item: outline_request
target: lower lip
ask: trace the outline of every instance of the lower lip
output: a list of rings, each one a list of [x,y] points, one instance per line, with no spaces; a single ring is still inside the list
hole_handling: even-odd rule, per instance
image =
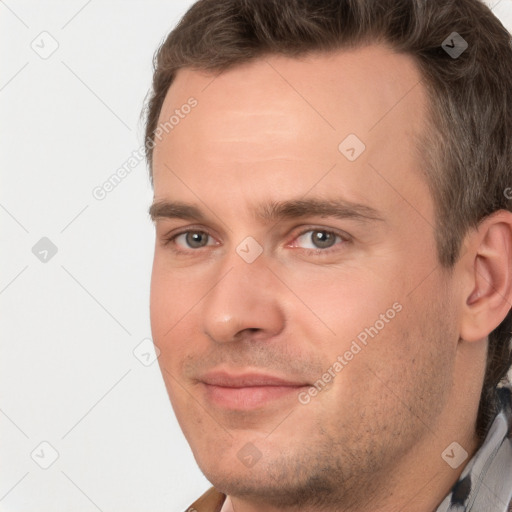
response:
[[[299,392],[306,387],[302,386],[259,386],[236,388],[204,384],[207,399],[211,402],[221,407],[236,410],[248,410],[262,407],[273,401],[294,397],[296,399]]]

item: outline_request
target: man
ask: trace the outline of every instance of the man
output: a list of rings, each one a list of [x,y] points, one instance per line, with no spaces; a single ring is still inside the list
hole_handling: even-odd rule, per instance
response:
[[[479,0],[203,0],[192,6],[158,51],[147,119],[147,151],[155,197],[150,212],[157,229],[151,292],[151,319],[154,342],[161,352],[159,361],[170,400],[199,467],[214,486],[188,509],[201,512],[354,511],[463,511],[488,512],[512,510],[512,440],[511,389],[505,378],[511,364],[512,232],[512,52],[507,31]]]

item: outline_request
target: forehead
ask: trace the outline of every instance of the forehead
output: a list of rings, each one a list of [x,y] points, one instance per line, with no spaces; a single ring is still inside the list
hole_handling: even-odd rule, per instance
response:
[[[153,171],[156,197],[179,192],[193,200],[193,192],[208,194],[236,189],[256,197],[258,188],[274,194],[279,190],[300,196],[319,178],[326,191],[334,186],[343,189],[348,199],[360,200],[379,187],[396,201],[398,195],[409,195],[421,180],[415,140],[423,131],[427,99],[421,76],[412,58],[381,46],[368,46],[363,48],[326,53],[318,53],[299,58],[272,55],[237,66],[217,74],[185,68],[179,71],[167,94],[159,119],[161,125],[174,116],[172,125],[155,144]],[[394,182],[401,190],[385,190],[385,180]],[[182,107],[192,98],[198,103],[191,109]],[[335,166],[337,172],[325,174]],[[359,156],[354,161],[347,157]]]

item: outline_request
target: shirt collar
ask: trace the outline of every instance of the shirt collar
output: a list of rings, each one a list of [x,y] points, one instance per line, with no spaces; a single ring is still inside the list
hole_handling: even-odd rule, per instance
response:
[[[508,512],[512,510],[512,385],[510,384],[497,389],[501,407],[493,422],[484,441],[462,472],[459,479],[435,512]]]

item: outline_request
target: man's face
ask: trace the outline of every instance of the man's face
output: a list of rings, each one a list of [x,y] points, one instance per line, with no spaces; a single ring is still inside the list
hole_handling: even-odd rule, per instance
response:
[[[420,75],[410,58],[376,45],[352,51],[310,56],[299,60],[274,55],[216,75],[181,69],[167,95],[159,122],[164,123],[179,109],[181,118],[156,145],[153,166],[155,203],[179,203],[196,209],[160,208],[156,218],[156,242],[151,291],[151,320],[154,341],[161,351],[159,362],[175,413],[202,471],[217,488],[231,495],[264,496],[276,504],[308,503],[308,491],[318,500],[345,494],[365,484],[369,493],[385,475],[435,431],[449,392],[458,336],[452,287],[438,263],[434,237],[433,203],[416,152],[416,139],[424,128],[427,99]],[[180,109],[192,96],[198,102],[194,108]]]

